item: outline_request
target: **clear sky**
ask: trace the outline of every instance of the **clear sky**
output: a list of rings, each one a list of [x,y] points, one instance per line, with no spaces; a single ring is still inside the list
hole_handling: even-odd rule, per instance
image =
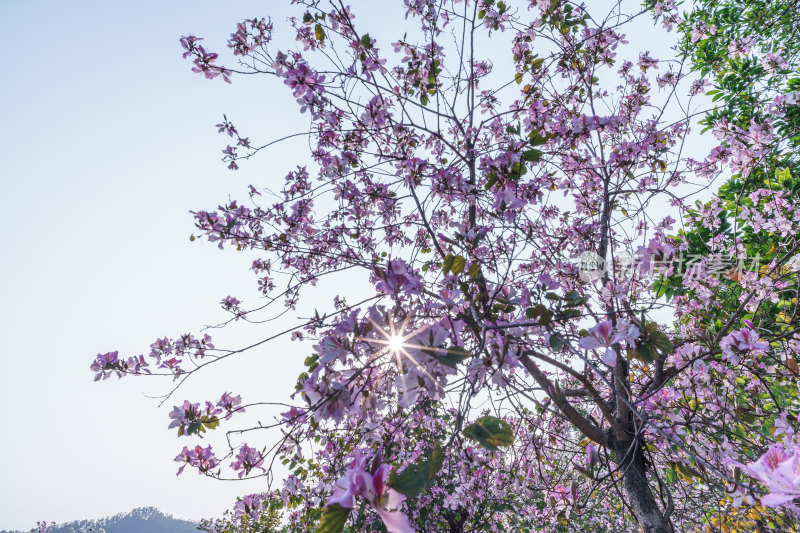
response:
[[[217,302],[230,293],[252,303],[256,279],[247,272],[251,259],[188,238],[194,228],[190,209],[214,208],[230,196],[242,197],[248,183],[265,183],[265,177],[280,178],[297,163],[303,147],[285,146],[235,174],[218,161],[226,140],[213,128],[224,113],[265,138],[303,130],[304,120],[296,116],[292,100],[274,80],[242,79],[232,85],[201,79],[182,58],[178,37],[191,32],[206,37],[210,47],[221,49],[238,19],[270,15],[283,21],[288,2],[178,0],[136,2],[3,0],[0,4],[0,48],[5,51],[0,89],[0,202],[4,216],[0,270],[0,332],[3,337],[0,398],[6,414],[0,426],[0,529],[31,528],[36,520],[61,521],[107,515],[148,504],[190,519],[216,515],[232,505],[235,495],[261,488],[260,483],[219,483],[188,472],[177,478],[172,460],[183,444],[168,427],[167,411],[142,394],[162,394],[170,384],[160,380],[113,379],[94,385],[88,366],[95,353],[117,349],[126,354],[141,353],[156,337],[193,331],[225,316]],[[217,396],[228,387],[236,393],[259,392],[266,386],[278,397],[287,397],[299,366],[286,364],[279,343],[251,357],[272,356],[267,371],[251,360],[249,370],[262,370],[258,380],[241,378],[241,366],[223,369],[179,394],[177,401]],[[239,333],[235,343],[264,335],[251,329]]]
[[[127,356],[142,352],[156,337],[196,331],[203,325],[226,317],[217,304],[227,294],[254,302],[255,277],[247,273],[252,257],[188,239],[194,228],[189,210],[212,208],[230,197],[243,198],[247,184],[278,185],[285,173],[303,160],[308,147],[301,142],[285,144],[232,173],[219,160],[226,140],[213,127],[225,112],[244,132],[263,142],[305,129],[308,118],[299,116],[287,90],[270,78],[237,78],[232,85],[202,80],[182,58],[178,37],[190,33],[205,37],[209,48],[221,51],[236,22],[246,17],[271,15],[279,32],[289,1],[142,0],[138,2],[2,0],[0,4],[0,48],[5,52],[0,97],[0,204],[6,220],[0,227],[2,239],[0,330],[3,339],[0,402],[7,413],[0,425],[0,456],[4,461],[0,486],[0,529],[30,529],[38,519],[59,522],[108,515],[149,504],[186,519],[215,516],[232,505],[236,495],[263,489],[262,482],[239,483],[210,481],[190,471],[176,478],[173,458],[184,444],[168,429],[168,407],[185,399],[204,400],[229,390],[250,400],[287,399],[308,349],[282,340],[248,354],[237,364],[222,365],[213,375],[196,380],[159,412],[151,396],[166,392],[170,382],[138,379],[92,383],[88,366],[95,353],[118,349]],[[222,345],[237,347],[268,335],[272,326],[231,329],[220,337]],[[368,17],[378,22],[385,14],[374,8]]]

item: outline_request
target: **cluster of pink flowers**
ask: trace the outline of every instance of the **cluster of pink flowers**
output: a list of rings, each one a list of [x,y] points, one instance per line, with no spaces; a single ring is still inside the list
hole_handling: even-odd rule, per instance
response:
[[[244,317],[246,313],[241,307],[241,301],[234,297],[230,296],[226,296],[220,303],[223,309],[233,314],[236,319]]]
[[[391,296],[397,296],[418,294],[422,284],[420,277],[412,272],[405,261],[401,259],[395,259],[388,262],[385,270],[376,272],[379,279],[376,285],[377,290],[382,291]]]
[[[388,487],[387,483],[392,469],[391,465],[385,464],[375,464],[371,471],[366,470],[366,458],[361,453],[357,453],[344,476],[335,482],[333,494],[327,500],[327,506],[337,504],[347,509],[353,509],[355,496],[363,498],[379,515],[389,533],[415,533],[415,529],[410,523],[406,515],[399,510],[406,498],[404,495]]]
[[[237,501],[234,508],[236,517],[247,516],[253,520],[257,520],[260,512],[263,508],[264,504],[263,496],[259,494],[251,494],[246,496],[245,496]]]
[[[746,328],[733,332],[723,338],[720,342],[720,347],[723,353],[723,357],[733,364],[738,364],[741,360],[741,355],[746,353],[755,352],[763,352],[769,348],[769,343],[761,341],[760,342],[758,332]]]
[[[232,33],[228,41],[228,47],[232,49],[235,55],[245,56],[257,49],[267,44],[272,39],[273,24],[271,20],[263,18],[254,18],[243,21],[237,24],[236,31]]]
[[[234,396],[224,392],[215,405],[206,400],[204,408],[200,403],[192,403],[187,400],[180,406],[174,406],[168,417],[173,421],[169,424],[168,429],[178,428],[180,435],[190,435],[204,431],[203,424],[218,422],[218,416],[224,414],[224,419],[230,419],[234,412],[244,412],[245,408],[241,406],[241,396]]]
[[[244,444],[240,448],[234,460],[230,465],[232,469],[239,472],[237,476],[241,479],[244,475],[249,475],[253,469],[259,469],[263,472],[267,472],[263,466],[264,458],[262,453]]]
[[[198,445],[193,448],[184,447],[181,453],[174,459],[176,462],[183,463],[176,475],[180,475],[187,465],[197,468],[199,474],[208,473],[220,464],[214,453],[210,445],[204,448]]]
[[[90,366],[90,370],[95,372],[94,380],[106,379],[115,373],[120,378],[127,374],[149,373],[148,367],[142,355],[129,357],[127,360],[120,360],[118,351],[113,351],[102,354],[98,354],[95,360]]]
[[[182,54],[184,58],[192,57],[194,65],[193,72],[202,73],[208,79],[213,79],[220,75],[226,83],[230,83],[231,71],[215,64],[219,54],[208,52],[198,43],[203,39],[192,35],[186,36],[180,38],[181,44],[186,51]]]
[[[209,335],[205,334],[202,339],[196,339],[192,334],[186,334],[173,340],[168,338],[158,339],[150,346],[151,350],[148,356],[155,359],[155,366],[159,369],[165,370],[177,380],[184,372],[181,366],[182,358],[186,356],[197,359],[202,359],[205,355],[207,350],[212,350],[214,346]],[[142,355],[132,356],[124,360],[120,359],[117,351],[97,355],[95,360],[90,366],[90,370],[95,372],[95,381],[108,378],[112,374],[116,374],[120,379],[126,375],[136,375],[151,374],[150,364]]]

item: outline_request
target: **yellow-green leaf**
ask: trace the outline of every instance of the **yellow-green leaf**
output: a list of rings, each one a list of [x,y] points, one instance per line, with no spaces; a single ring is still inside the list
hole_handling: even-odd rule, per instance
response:
[[[338,504],[333,504],[328,506],[323,510],[318,533],[341,533],[348,518],[350,511],[350,509],[345,508]]]
[[[466,265],[466,259],[462,256],[459,255],[454,258],[452,265],[451,270],[453,274],[460,274],[463,272]]]
[[[473,423],[463,429],[463,434],[469,438],[473,439],[486,448],[493,451],[502,446],[509,446],[513,444],[514,438],[513,432],[510,424],[503,420],[489,415],[486,415],[481,417]]]

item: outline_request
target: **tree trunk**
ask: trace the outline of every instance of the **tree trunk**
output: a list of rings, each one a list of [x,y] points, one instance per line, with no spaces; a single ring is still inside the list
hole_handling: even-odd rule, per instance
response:
[[[656,501],[647,479],[645,457],[640,442],[632,443],[632,441],[615,441],[613,443],[618,466],[622,475],[622,483],[625,495],[639,525],[645,533],[671,533],[672,529],[667,522]]]
[[[464,510],[459,509],[458,513],[450,511],[445,515],[449,528],[449,533],[463,533],[464,529],[464,524],[466,521],[467,515]]]

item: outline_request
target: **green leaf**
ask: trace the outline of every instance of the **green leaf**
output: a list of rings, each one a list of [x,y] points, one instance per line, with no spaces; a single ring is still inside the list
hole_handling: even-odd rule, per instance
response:
[[[527,167],[519,162],[514,162],[509,168],[509,178],[515,180],[513,181],[518,181],[520,177],[527,173]]]
[[[365,48],[369,48],[371,45],[371,39],[368,33],[361,37],[361,42]]]
[[[460,274],[463,272],[466,265],[466,259],[462,256],[459,255],[454,258],[451,270],[453,274]]]
[[[437,473],[441,470],[444,462],[444,455],[440,443],[436,441],[432,452],[431,461],[431,469],[430,473],[429,478],[432,481]]]
[[[752,424],[756,421],[756,417],[743,408],[738,406],[735,411],[737,418],[743,421],[748,424]]]
[[[320,24],[316,24],[315,27],[315,35],[316,39],[320,41],[324,41],[325,39],[325,34],[324,30]]]
[[[446,355],[435,357],[438,362],[444,365],[455,368],[459,364],[465,360],[472,357],[472,354],[464,348],[459,346],[454,346],[447,349]]]
[[[554,315],[553,311],[549,310],[546,310],[541,313],[541,315],[539,319],[539,324],[545,326],[549,325],[553,319]]]
[[[474,278],[473,279],[478,277],[480,273],[480,267],[479,263],[475,262],[475,263],[471,264],[468,270],[468,274],[470,278]]]
[[[672,344],[667,336],[661,332],[653,332],[650,336],[651,341],[656,350],[660,352],[664,355],[669,355],[674,349]]]
[[[563,340],[558,334],[550,335],[549,340],[550,347],[555,351],[560,351],[563,346]]]
[[[328,506],[323,510],[318,533],[341,533],[348,518],[350,511],[350,509],[345,508],[338,504],[333,504]]]
[[[547,310],[545,306],[541,304],[537,304],[537,305],[526,310],[526,317],[529,319],[533,319],[540,315]]]
[[[629,352],[631,356],[646,363],[650,363],[657,359],[661,358],[672,353],[674,348],[668,337],[658,329],[658,324],[654,322],[650,322],[645,325],[645,335],[640,345],[633,352]]]
[[[523,160],[530,162],[535,162],[540,160],[543,153],[541,150],[535,149],[531,149],[523,152],[522,156]]]
[[[542,135],[537,132],[531,132],[529,135],[529,144],[532,146],[539,146],[545,144],[547,141],[547,137]]]
[[[640,346],[632,352],[630,352],[633,357],[642,361],[646,363],[651,363],[656,359],[656,355],[653,352],[647,344]]]
[[[511,426],[503,420],[489,415],[486,415],[481,417],[473,423],[463,429],[463,434],[469,438],[476,441],[481,445],[486,448],[493,451],[502,446],[509,446],[513,444],[514,438],[513,432]]]
[[[444,259],[442,265],[442,270],[444,274],[448,274],[452,268],[454,261],[455,257],[451,254],[447,254]]]
[[[489,173],[487,182],[484,187],[485,187],[485,190],[489,190],[498,180],[498,175],[494,172],[490,172],[492,173]]]
[[[571,307],[576,307],[581,305],[587,302],[589,298],[582,296],[578,291],[572,290],[565,294],[564,299],[567,300],[567,305]]]
[[[404,495],[412,498],[417,496],[426,488],[430,485],[443,464],[444,456],[440,443],[437,441],[434,445],[431,455],[420,461],[408,465],[403,471],[399,473],[395,470],[391,473],[387,485]]]

